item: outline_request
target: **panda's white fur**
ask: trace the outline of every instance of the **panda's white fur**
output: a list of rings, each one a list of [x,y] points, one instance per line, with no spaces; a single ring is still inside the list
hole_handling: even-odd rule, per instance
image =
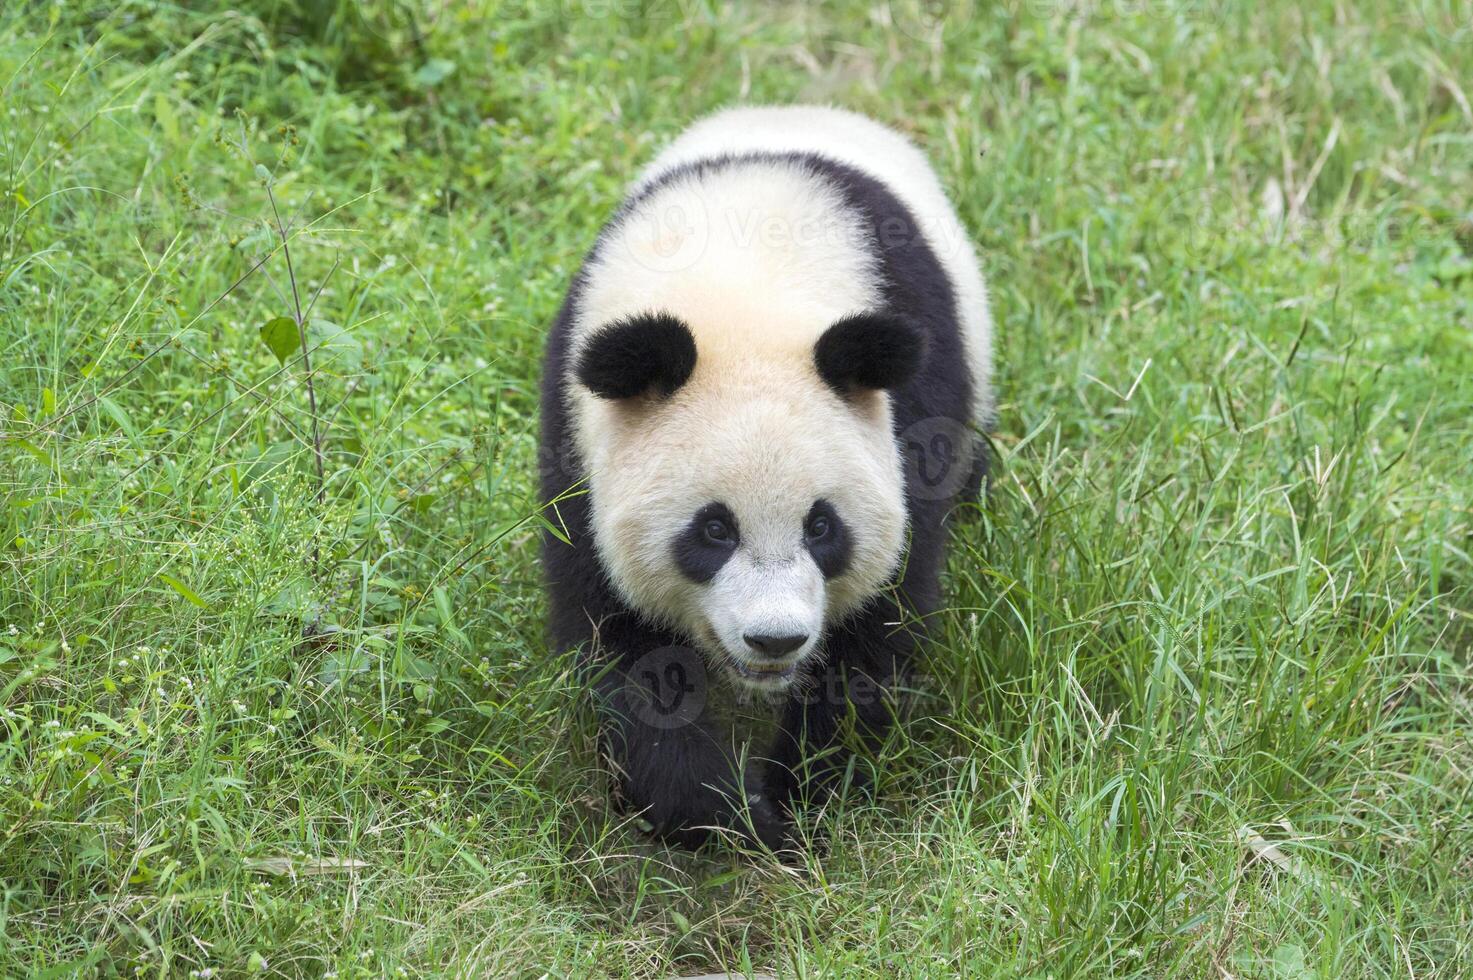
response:
[[[873,392],[845,401],[826,388],[813,366],[814,343],[837,319],[878,306],[882,286],[870,243],[875,232],[843,207],[834,190],[801,166],[781,158],[726,172],[678,177],[644,194],[603,241],[588,271],[572,345],[603,325],[651,310],[669,312],[689,325],[699,352],[694,374],[672,397],[661,403],[608,401],[572,383],[577,448],[588,469],[595,540],[614,587],[633,607],[687,632],[714,655],[750,667],[744,634],[804,634],[810,639],[791,659],[799,661],[815,648],[825,625],[848,612],[892,578],[901,556],[906,522],[903,483],[887,393]],[[733,152],[816,151],[879,177],[912,207],[929,242],[955,282],[977,392],[988,391],[990,344],[985,292],[970,245],[921,153],[894,132],[856,114],[833,109],[794,107],[732,109],[697,124],[659,156],[634,185],[636,196],[685,163]],[[730,506],[741,520],[744,547],[709,584],[687,581],[670,559],[670,537],[703,504],[718,498]],[[828,584],[802,548],[802,521],[812,501],[827,498],[859,532],[847,574]],[[754,687],[780,686],[794,675],[786,671],[743,677]]]

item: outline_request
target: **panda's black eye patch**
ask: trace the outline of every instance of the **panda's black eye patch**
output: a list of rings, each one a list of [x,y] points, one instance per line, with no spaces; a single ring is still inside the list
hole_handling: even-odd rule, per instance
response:
[[[725,504],[714,502],[701,507],[675,539],[673,547],[675,561],[683,574],[692,581],[699,583],[709,582],[736,550],[740,540],[738,526],[734,515]]]
[[[827,500],[820,498],[813,505],[804,523],[805,545],[825,578],[833,578],[843,573],[848,568],[852,555],[853,542],[846,526],[833,506]]]

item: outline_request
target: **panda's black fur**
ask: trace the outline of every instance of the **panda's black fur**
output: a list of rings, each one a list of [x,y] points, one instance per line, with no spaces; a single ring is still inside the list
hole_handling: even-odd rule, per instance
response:
[[[569,388],[572,327],[591,263],[609,235],[607,228],[576,275],[548,340],[542,396],[541,481],[548,517],[568,542],[549,532],[544,541],[544,561],[551,599],[551,636],[557,649],[583,648],[600,713],[603,746],[613,765],[619,799],[665,839],[694,847],[709,839],[711,827],[725,828],[774,848],[790,847],[794,804],[824,794],[846,770],[847,760],[834,744],[849,715],[871,739],[882,737],[893,717],[894,701],[879,695],[901,682],[917,651],[924,622],[939,608],[948,516],[963,499],[976,497],[986,468],[980,441],[959,492],[939,497],[918,482],[926,479],[925,446],[902,446],[910,538],[896,583],[827,633],[816,683],[789,698],[766,763],[742,765],[721,747],[722,739],[702,736],[703,718],[677,730],[644,724],[630,699],[644,681],[627,675],[630,666],[653,650],[683,647],[687,639],[642,618],[616,595],[599,560],[590,529],[590,501],[579,489],[584,475],[574,449]],[[796,162],[840,191],[846,206],[862,216],[883,275],[884,315],[898,319],[923,338],[923,357],[911,378],[890,392],[896,438],[915,423],[942,418],[964,432],[976,413],[952,284],[907,207],[881,181],[820,155],[755,153],[718,157],[676,167],[639,191],[609,223],[614,229],[645,194],[693,174],[765,160]],[[850,345],[816,354],[824,381],[843,386],[847,372],[883,370],[885,350],[872,350],[859,330]],[[610,360],[598,367],[600,382],[619,392],[650,383],[650,366]],[[678,332],[667,330],[670,353],[652,378],[666,385],[689,366]],[[872,343],[884,344],[887,333],[876,331]]]

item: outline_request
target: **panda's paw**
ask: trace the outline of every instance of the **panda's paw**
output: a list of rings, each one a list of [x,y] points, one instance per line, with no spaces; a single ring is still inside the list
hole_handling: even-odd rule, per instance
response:
[[[763,795],[754,794],[747,797],[747,808],[743,814],[739,826],[748,843],[771,852],[786,864],[802,863],[803,848],[793,823],[776,805]]]

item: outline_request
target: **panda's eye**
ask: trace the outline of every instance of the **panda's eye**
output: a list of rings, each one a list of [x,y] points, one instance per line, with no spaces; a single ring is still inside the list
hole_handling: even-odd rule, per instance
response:
[[[695,512],[687,523],[673,539],[673,557],[679,570],[691,581],[700,584],[708,583],[737,551],[740,540],[740,526],[735,515],[725,504],[717,501],[706,504]]]
[[[844,573],[848,566],[853,552],[853,543],[849,529],[837,510],[828,500],[821,498],[815,501],[804,522],[805,546],[825,577],[831,579]]]

